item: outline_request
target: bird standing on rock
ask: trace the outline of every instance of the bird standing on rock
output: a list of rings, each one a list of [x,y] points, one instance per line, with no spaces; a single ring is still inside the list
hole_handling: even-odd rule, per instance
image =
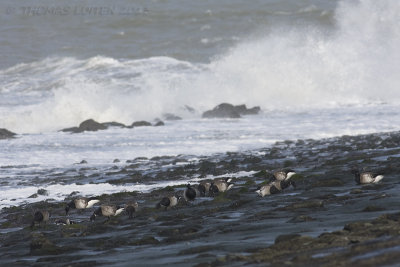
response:
[[[70,209],[75,209],[82,210],[80,209],[90,208],[95,204],[101,201],[99,200],[94,198],[90,198],[80,197],[82,198],[77,198],[73,200],[68,203],[65,209],[66,213],[67,216]]]
[[[256,193],[263,197],[266,195],[275,194],[283,191],[283,190],[291,185],[294,187],[296,187],[295,183],[293,181],[289,180],[276,180],[272,182],[271,182],[268,184],[263,186],[256,191]]]
[[[196,197],[197,193],[195,189],[189,184],[187,184],[187,187],[184,192],[184,197],[186,201],[193,201]]]
[[[124,209],[119,206],[109,205],[101,205],[98,209],[97,208],[91,217],[90,216],[90,221],[94,221],[97,216],[103,216],[108,218],[106,221],[110,220],[110,217],[119,215]]]
[[[133,213],[137,211],[138,207],[138,203],[136,202],[132,203],[130,203],[126,206],[125,210],[127,213],[130,219],[133,218]]]
[[[210,182],[201,182],[198,186],[198,191],[200,192],[200,196],[203,197],[207,194],[209,193],[209,191],[211,184]]]
[[[220,192],[225,192],[231,189],[234,185],[235,184],[231,183],[232,179],[230,178],[228,178],[224,180],[217,180],[211,183],[210,189],[209,190],[211,195],[214,195]]]
[[[362,184],[377,183],[383,179],[385,177],[381,174],[377,175],[372,172],[363,172],[361,173],[357,170],[353,170],[352,172],[355,176],[355,180],[357,184]]]
[[[168,196],[170,197],[165,197],[157,204],[156,208],[158,209],[162,207],[166,208],[164,209],[167,210],[169,208],[171,208],[177,205],[179,200],[181,199],[181,197],[173,196]]]
[[[34,213],[34,217],[33,220],[31,224],[31,228],[33,228],[35,225],[35,223],[39,223],[39,226],[42,222],[47,223],[48,219],[49,221],[50,213],[47,211],[37,211]]]
[[[268,184],[261,187],[261,188],[256,191],[254,191],[262,197],[266,196],[264,195],[269,195],[278,193],[281,191],[273,184]]]

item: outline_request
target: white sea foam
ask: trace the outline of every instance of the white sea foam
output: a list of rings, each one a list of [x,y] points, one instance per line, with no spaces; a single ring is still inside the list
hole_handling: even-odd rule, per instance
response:
[[[397,1],[341,1],[335,13],[336,27],[330,31],[314,26],[300,26],[294,29],[280,28],[252,40],[243,41],[224,54],[217,57],[209,64],[204,65],[181,61],[166,57],[157,57],[138,60],[115,59],[102,56],[87,59],[63,58],[54,57],[35,62],[22,64],[0,71],[0,93],[4,96],[1,102],[6,105],[0,109],[0,126],[19,132],[27,133],[58,130],[62,128],[76,125],[88,118],[104,121],[116,120],[126,123],[144,119],[151,120],[168,111],[186,117],[194,116],[181,109],[185,105],[193,106],[200,113],[222,102],[230,102],[236,104],[258,105],[267,110],[305,109],[383,103],[400,104],[400,95],[398,74],[400,70],[400,22],[398,18],[400,7]]]

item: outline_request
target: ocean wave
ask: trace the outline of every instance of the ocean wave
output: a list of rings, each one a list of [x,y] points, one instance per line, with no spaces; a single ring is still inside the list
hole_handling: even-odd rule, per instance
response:
[[[246,40],[213,59],[209,64],[192,63],[168,57],[154,57],[137,60],[119,59],[103,56],[81,59],[69,57],[53,57],[30,63],[23,63],[0,71],[0,92],[2,96],[0,112],[0,126],[19,132],[35,132],[56,130],[75,125],[88,118],[104,121],[118,120],[126,124],[136,120],[151,120],[165,113],[174,113],[185,118],[196,116],[222,102],[229,102],[235,104],[259,105],[262,109],[283,111],[296,109],[333,108],[351,105],[400,104],[400,96],[398,74],[400,70],[400,24],[398,17],[400,6],[397,1],[341,1],[335,12],[336,26],[334,32],[315,26],[300,26],[296,28],[277,28],[260,37]],[[186,104],[198,111],[193,115],[183,109]]]

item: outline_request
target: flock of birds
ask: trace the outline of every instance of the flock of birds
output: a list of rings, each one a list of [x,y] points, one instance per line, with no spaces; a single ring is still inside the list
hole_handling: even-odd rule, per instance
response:
[[[225,192],[231,189],[234,185],[231,178],[224,179],[218,179],[211,182],[202,182],[195,187],[189,184],[187,186],[183,194],[183,198],[187,201],[193,201],[197,196],[201,197],[208,196],[212,197],[221,192]],[[259,196],[263,197],[267,195],[275,194],[281,192],[286,188],[290,186],[296,187],[295,183],[290,178],[297,173],[292,170],[281,170],[273,173],[273,180],[266,184],[260,187],[255,191]],[[137,201],[132,203],[129,203],[124,207],[113,205],[102,205],[96,209],[90,217],[90,221],[94,221],[97,216],[107,217],[107,222],[113,216],[117,216],[124,211],[128,214],[129,218],[133,218],[133,214],[137,211],[138,207]],[[71,209],[83,210],[90,208],[101,201],[95,198],[78,197],[68,203],[65,208],[66,216]],[[384,176],[380,174],[375,174],[371,172],[359,172],[359,170],[352,170],[357,184],[364,184],[377,183],[382,180]],[[176,206],[182,197],[177,195],[171,195],[161,199],[156,206],[156,208],[163,208],[166,210],[175,206]],[[31,227],[32,229],[37,224],[46,223],[49,221],[50,215],[49,211],[41,210],[35,212]],[[66,220],[61,219],[56,221],[57,224],[74,224],[75,222],[67,218]]]

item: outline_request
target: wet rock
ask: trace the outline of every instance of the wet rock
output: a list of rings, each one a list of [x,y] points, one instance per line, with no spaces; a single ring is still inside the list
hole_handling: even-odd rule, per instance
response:
[[[142,245],[155,245],[159,243],[159,241],[152,236],[146,236],[141,239],[133,242],[133,245],[139,246]]]
[[[166,124],[162,121],[158,121],[158,122],[153,125],[155,126],[163,126]]]
[[[47,190],[43,189],[38,189],[37,193],[38,195],[47,196],[49,195],[49,192]]]
[[[368,222],[353,222],[355,223],[346,224],[343,229],[347,231],[354,232],[358,231],[362,231],[371,226],[372,226],[372,224]]]
[[[108,128],[109,127],[119,127],[124,128],[127,126],[121,123],[117,122],[112,121],[114,122],[110,122],[100,123],[103,125]]]
[[[349,192],[352,194],[362,194],[363,192],[363,190],[356,188],[357,189],[353,189]]]
[[[282,208],[277,209],[280,210],[294,210],[305,209],[309,209],[320,208],[324,206],[324,205],[323,201],[319,200],[307,200],[302,202],[294,203],[292,204]]]
[[[282,243],[280,242],[285,242],[295,239],[293,238],[297,238],[301,236],[300,234],[288,234],[284,235],[279,235],[275,240],[275,244]]]
[[[119,159],[115,159],[114,158],[113,163],[119,163],[121,161]]]
[[[373,212],[386,210],[384,208],[376,206],[371,205],[366,207],[361,211],[366,212]]]
[[[82,122],[79,126],[80,127],[75,127],[63,129],[61,131],[65,132],[80,133],[84,132],[85,131],[94,131],[103,130],[107,129],[107,126],[104,125],[93,120],[93,119],[89,119],[87,120]]]
[[[298,223],[303,222],[314,221],[315,219],[309,216],[305,215],[299,215],[301,216],[297,216],[289,220],[288,222],[293,223]]]
[[[146,121],[136,121],[135,123],[134,121],[130,127],[131,128],[136,127],[151,126],[151,123]]]
[[[333,178],[334,179],[330,179],[322,180],[312,184],[311,187],[336,187],[343,186],[344,184],[341,180]]]
[[[59,254],[63,251],[59,247],[55,245],[48,239],[42,234],[37,234],[39,235],[34,235],[30,244],[30,253],[33,255],[54,255]]]
[[[14,138],[16,134],[4,128],[0,128],[0,140],[3,139],[7,139]]]
[[[257,115],[261,110],[259,106],[256,106],[252,108],[247,109],[246,105],[242,104],[244,105],[239,105],[235,106],[237,112],[241,115]]]
[[[254,107],[250,109],[247,109],[246,105],[239,105],[235,106],[231,104],[227,103],[222,103],[214,108],[214,109],[206,111],[202,115],[203,118],[240,118],[242,114],[243,115],[254,115],[259,113],[260,109],[260,107]]]
[[[164,115],[163,113],[163,118],[168,121],[181,120],[182,120],[182,118],[171,113],[165,113]]]

